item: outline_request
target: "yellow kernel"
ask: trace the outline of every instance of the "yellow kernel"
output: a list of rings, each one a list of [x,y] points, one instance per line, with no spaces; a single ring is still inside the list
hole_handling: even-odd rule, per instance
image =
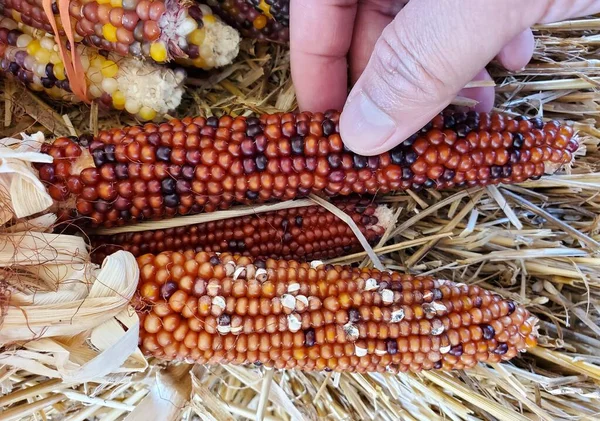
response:
[[[66,78],[65,71],[63,63],[58,63],[54,65],[53,69],[55,77],[59,80],[65,80]]]
[[[266,27],[268,21],[267,17],[263,15],[259,15],[253,22],[253,25],[256,29],[260,30]]]
[[[108,24],[103,25],[102,30],[104,38],[110,42],[117,42],[117,34],[116,36],[117,28],[110,23],[106,23]]]
[[[139,112],[139,117],[143,120],[149,121],[154,119],[156,116],[156,111],[151,108],[147,106],[142,106]]]
[[[12,16],[13,20],[14,20],[20,23],[22,22],[21,19],[21,14],[17,11],[14,9],[12,9]]]
[[[204,14],[203,19],[204,24],[209,25],[214,24],[216,21],[216,19],[214,15],[205,15]]]
[[[204,28],[200,28],[191,32],[188,38],[189,43],[199,46],[203,43],[205,36],[205,30]]]
[[[258,7],[268,18],[272,18],[272,16],[270,12],[270,6],[265,0],[261,0]]]
[[[106,60],[102,66],[101,71],[103,76],[107,78],[111,78],[115,76],[118,72],[119,69],[116,63],[110,60]]]
[[[162,41],[158,41],[153,43],[152,43],[150,47],[150,54],[151,58],[157,62],[163,62],[167,60],[167,50],[165,45]]]
[[[206,67],[206,62],[202,57],[198,57],[192,61],[193,65],[198,68],[202,68]]]
[[[110,0],[97,0],[95,1],[99,4],[106,4],[110,3]]]
[[[35,55],[41,48],[39,40],[33,40],[27,47],[27,53],[32,56],[36,56]]]
[[[122,92],[117,90],[112,95],[113,105],[116,109],[120,110],[124,109],[125,105],[126,99],[123,93]]]
[[[110,3],[112,7],[117,8],[121,8],[122,6],[122,0],[110,0]]]
[[[91,61],[90,62],[90,66],[93,67],[101,68],[103,66],[103,62],[105,61],[104,57],[103,57],[99,55],[94,55]]]
[[[35,54],[35,56],[36,60],[40,63],[47,64],[50,60],[50,55],[51,57],[50,51],[40,48]]]
[[[59,54],[55,52],[52,52],[50,56],[50,61],[52,64],[56,64],[61,62],[62,61]]]

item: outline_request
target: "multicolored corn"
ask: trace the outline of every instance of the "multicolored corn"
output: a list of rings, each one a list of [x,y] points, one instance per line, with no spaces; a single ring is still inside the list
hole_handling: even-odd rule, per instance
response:
[[[172,60],[204,69],[209,69],[230,64],[238,54],[240,38],[237,31],[217,18],[208,6],[179,0],[71,0],[68,5],[76,41],[124,56],[128,56],[149,58],[158,63],[165,63]],[[53,33],[48,16],[44,13],[42,0],[1,0],[0,5],[1,13],[27,25]],[[57,24],[60,24],[58,3],[52,3]],[[58,25],[60,36],[65,35],[62,27]]]
[[[101,107],[125,110],[142,120],[148,121],[168,113],[179,106],[184,92],[183,83],[185,76],[183,71],[164,68],[158,65],[131,58],[123,58],[112,53],[101,55],[96,49],[78,45],[77,50],[80,56],[85,76],[89,100],[96,100]],[[82,102],[71,90],[70,83],[54,37],[39,30],[34,30],[7,18],[0,18],[0,70],[6,75],[10,75],[35,91],[43,92],[53,98],[76,103]]]
[[[190,252],[182,253],[166,252],[155,255],[147,254],[139,257],[140,281],[134,303],[141,320],[140,347],[145,354],[159,359],[211,364],[255,364],[284,369],[356,372],[401,372],[437,369],[446,371],[470,368],[481,362],[496,363],[513,359],[518,353],[537,345],[536,319],[524,308],[478,287],[425,277],[416,277],[390,272],[339,266],[327,266],[283,260],[263,260],[224,254]]]
[[[272,42],[287,43],[289,40],[289,17],[290,9],[289,0],[202,0],[207,4],[228,23],[239,29],[243,36],[263,41],[267,40]]]
[[[44,144],[42,150],[55,158],[53,164],[38,164],[39,176],[66,217],[78,219],[94,226],[110,227],[131,222],[226,209],[235,204],[251,204],[294,199],[314,193],[329,196],[347,196],[353,194],[376,194],[409,189],[465,187],[517,183],[540,176],[570,162],[578,144],[571,127],[535,119],[515,119],[497,114],[461,113],[439,115],[419,132],[394,149],[378,156],[366,157],[355,154],[345,148],[338,131],[339,112],[331,111],[326,113],[272,114],[259,117],[199,117],[102,131],[95,137],[85,135],[78,138],[60,138],[49,144]]]
[[[137,257],[143,254],[170,251],[183,252],[187,250],[214,252],[231,252],[255,258],[280,258],[307,261],[333,258],[361,250],[360,242],[346,223],[321,206],[310,206],[269,212],[186,226],[177,228],[118,234],[110,236],[90,236],[93,263],[101,263],[105,257],[119,250],[125,250]],[[373,204],[366,200],[345,200],[335,202],[336,206],[351,217],[367,240],[372,244],[379,240],[391,222],[392,212],[387,206]]]

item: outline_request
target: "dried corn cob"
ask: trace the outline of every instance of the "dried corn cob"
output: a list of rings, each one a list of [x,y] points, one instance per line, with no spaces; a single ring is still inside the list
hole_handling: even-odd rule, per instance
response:
[[[276,42],[285,43],[289,41],[289,0],[204,0],[212,9],[227,22],[237,28],[246,37],[257,39],[262,41],[266,40]]]
[[[520,352],[536,345],[536,320],[526,309],[480,288],[427,277],[419,277],[339,266],[320,266],[283,260],[262,260],[223,254],[190,251],[183,254],[171,252],[143,255],[137,259],[140,269],[140,281],[134,304],[141,318],[140,346],[143,352],[161,359],[213,364],[262,364],[280,369],[327,370],[353,372],[400,372],[436,369],[455,370],[473,367],[479,362],[495,363],[512,359]]]
[[[93,262],[101,263],[106,256],[120,250],[128,251],[137,257],[143,254],[170,251],[183,252],[187,250],[218,252],[233,252],[256,258],[280,258],[304,261],[332,258],[360,250],[360,243],[348,225],[320,205],[283,210],[198,224],[177,228],[131,233],[124,233],[111,236],[90,236]],[[375,205],[368,201],[345,200],[336,202],[336,206],[351,216],[367,240],[372,244],[379,240],[385,231],[391,220],[391,211],[388,207]]]
[[[159,125],[152,124],[101,131],[97,137],[61,138],[43,146],[42,151],[56,158],[52,164],[38,165],[41,180],[47,184],[51,195],[68,218],[83,217],[93,226],[115,226],[130,222],[225,209],[235,204],[252,204],[275,200],[287,200],[305,196],[311,193],[328,195],[373,194],[409,189],[460,187],[504,183],[516,183],[541,176],[548,169],[570,162],[579,145],[571,128],[554,122],[544,123],[538,119],[514,119],[497,114],[461,113],[439,115],[423,129],[390,152],[371,157],[358,156],[345,149],[338,131],[339,112],[331,111],[326,113],[275,114],[254,118],[224,116],[175,120]]]
[[[154,64],[135,59],[121,57],[111,53],[106,56],[101,55],[94,49],[78,45],[77,49],[80,55],[86,78],[89,100],[96,100],[101,107],[108,108],[123,109],[143,120],[152,120],[157,116],[162,116],[179,106],[183,93],[183,81],[185,77],[183,70],[170,70]],[[1,18],[0,23],[0,64],[2,72],[17,79],[33,90],[44,92],[53,98],[77,103],[81,101],[72,91],[54,37],[39,30],[33,30],[8,18]]]
[[[187,64],[206,69],[223,66],[231,63],[238,53],[240,40],[238,32],[215,17],[209,7],[204,5],[190,5],[186,2],[175,0],[101,0],[92,1],[72,0],[69,9],[73,29],[77,42],[83,41],[89,45],[124,56],[145,57],[160,63],[180,59]],[[43,9],[43,0],[1,0],[0,10],[3,14],[27,25],[52,33],[54,32]],[[56,21],[60,24],[58,6],[53,2],[53,12],[57,17]],[[63,28],[59,26],[60,36],[64,35]]]

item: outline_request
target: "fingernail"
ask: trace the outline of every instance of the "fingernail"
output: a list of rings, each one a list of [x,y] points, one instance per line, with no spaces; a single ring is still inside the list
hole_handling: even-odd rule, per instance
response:
[[[342,112],[340,122],[340,129],[343,142],[350,149],[358,153],[366,153],[381,148],[392,135],[395,131],[397,126],[395,121],[372,101],[364,91],[359,91],[351,96]]]

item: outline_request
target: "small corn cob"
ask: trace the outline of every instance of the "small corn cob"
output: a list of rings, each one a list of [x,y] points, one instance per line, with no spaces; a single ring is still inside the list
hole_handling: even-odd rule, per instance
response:
[[[161,359],[209,364],[259,364],[280,369],[317,370],[356,372],[401,372],[437,369],[446,371],[470,368],[480,362],[496,363],[510,360],[519,353],[537,344],[536,320],[526,309],[481,288],[432,278],[403,275],[397,273],[340,266],[321,266],[284,260],[265,260],[222,254],[189,251],[185,253],[164,252],[157,255],[147,254],[137,258],[140,269],[140,282],[133,303],[141,319],[140,347],[145,354]]]
[[[243,36],[263,41],[269,41],[283,43],[289,42],[289,13],[290,9],[289,0],[204,0],[225,21],[239,30]]]
[[[547,168],[552,173],[556,166],[571,162],[573,153],[579,147],[572,128],[555,122],[544,123],[539,119],[515,119],[497,114],[461,113],[439,115],[419,132],[391,151],[378,156],[366,157],[349,152],[344,146],[338,131],[339,112],[331,111],[324,113],[276,114],[253,117],[199,117],[102,131],[95,137],[84,135],[78,138],[58,138],[51,144],[44,144],[41,151],[55,157],[53,164],[37,164],[40,178],[47,186],[63,217],[83,219],[93,226],[109,227],[130,222],[226,209],[235,204],[254,204],[274,200],[292,200],[312,193],[330,196],[383,193],[409,189],[462,187],[503,183],[517,183],[542,176]]]
[[[204,69],[229,65],[238,54],[240,38],[238,32],[215,17],[207,5],[190,5],[187,1],[171,0],[72,0],[69,11],[76,41],[124,56],[142,57],[149,58],[158,63],[165,63],[171,60],[175,60]],[[54,32],[43,9],[43,0],[0,0],[0,10],[3,14],[27,25],[52,33]],[[56,22],[60,23],[58,6],[53,2],[53,11],[56,17]],[[60,36],[64,35],[64,30],[59,26]]]
[[[176,228],[132,233],[125,233],[108,236],[90,236],[93,263],[101,263],[105,257],[119,250],[125,250],[137,257],[143,254],[170,251],[183,252],[187,250],[218,252],[232,252],[255,258],[280,258],[307,261],[333,258],[360,250],[360,243],[348,225],[326,209],[319,206],[310,206],[263,213]],[[373,244],[381,238],[391,219],[390,209],[385,206],[379,206],[365,200],[359,201],[336,201],[337,206],[351,217],[367,240]]]
[[[179,69],[175,71],[158,65],[131,58],[123,58],[110,53],[104,57],[94,49],[79,45],[77,47],[85,73],[89,99],[95,100],[104,108],[124,109],[142,120],[148,121],[168,113],[179,106],[183,93],[184,71]],[[69,81],[54,37],[41,31],[31,29],[8,18],[0,18],[0,67],[2,72],[15,78],[33,90],[43,92],[52,98],[77,103],[81,101],[71,90]]]

